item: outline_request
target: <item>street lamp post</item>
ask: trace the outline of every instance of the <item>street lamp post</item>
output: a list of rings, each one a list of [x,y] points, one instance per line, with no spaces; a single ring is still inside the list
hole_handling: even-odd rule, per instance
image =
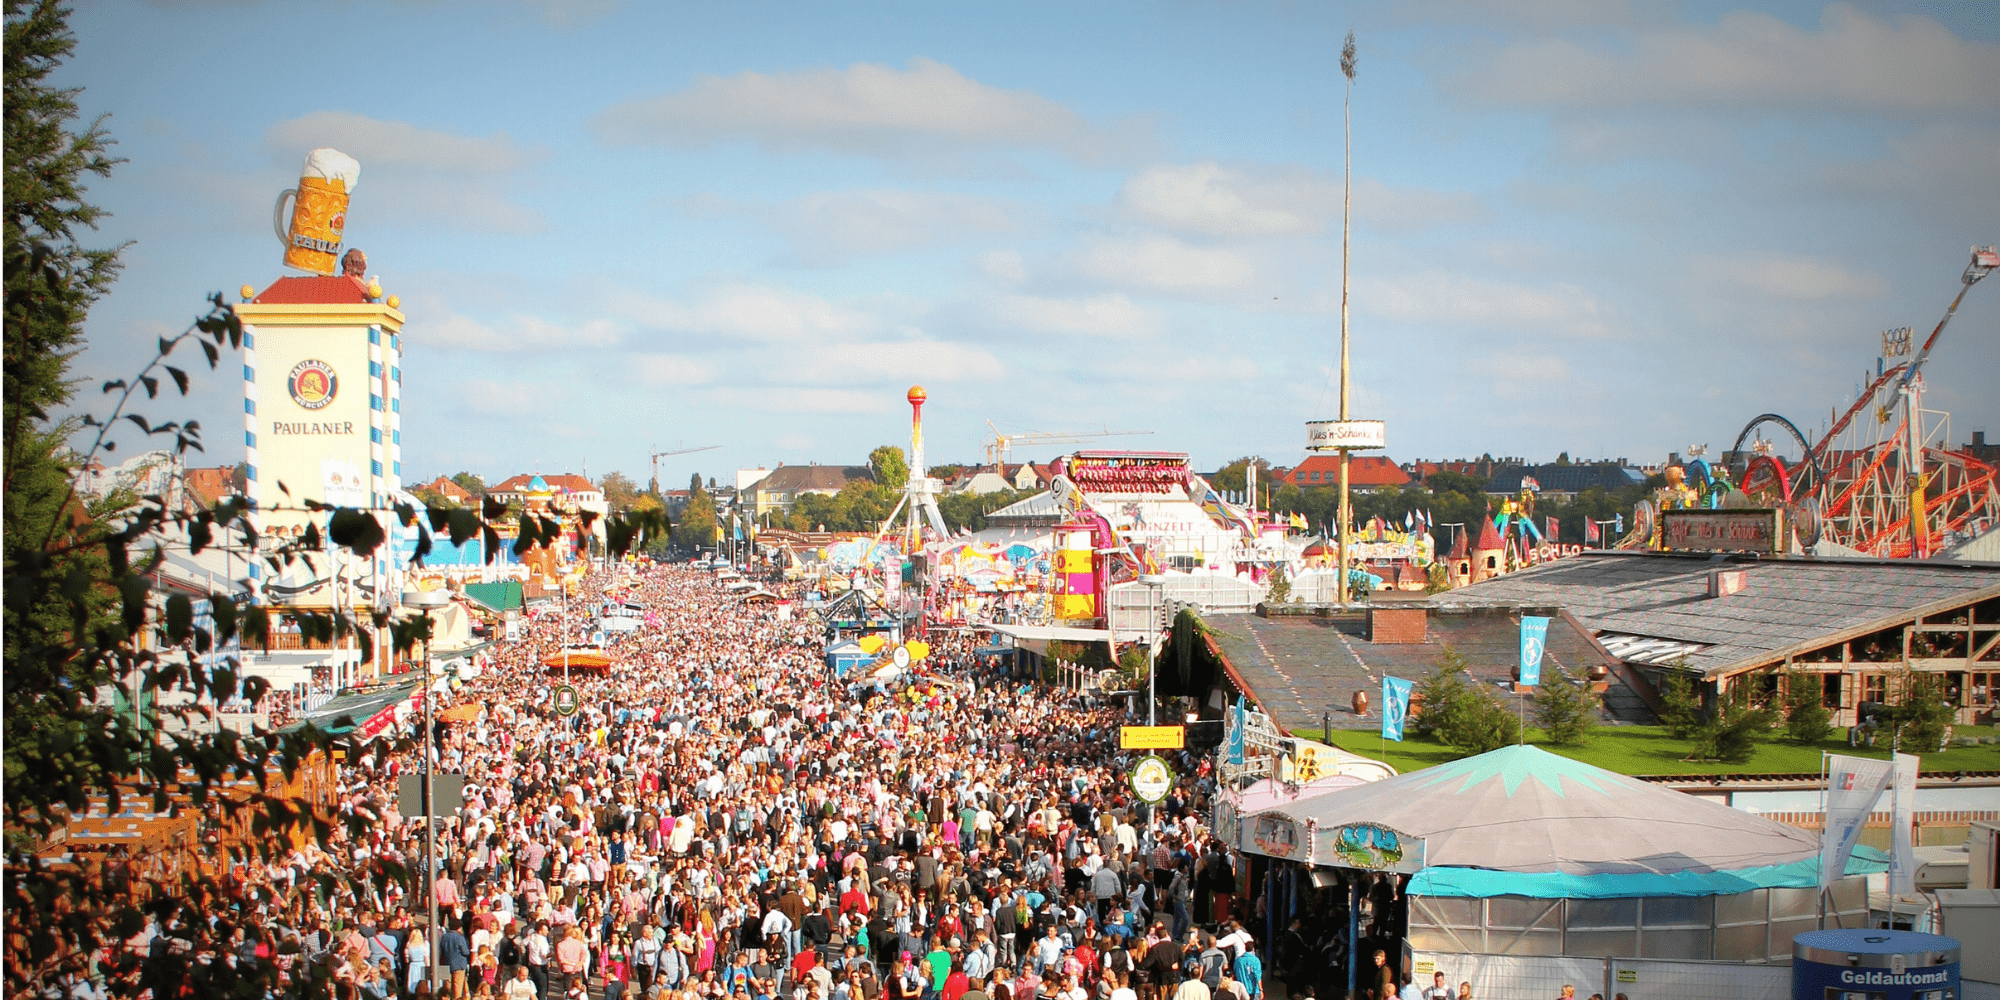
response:
[[[445,589],[428,591],[408,590],[402,594],[402,607],[422,613],[426,623],[423,651],[424,676],[422,692],[423,718],[421,740],[424,767],[421,772],[425,834],[425,894],[428,920],[425,933],[429,953],[427,967],[432,983],[438,983],[439,933],[436,895],[435,830],[432,712],[431,645],[429,637],[432,611],[450,605],[450,594]]]

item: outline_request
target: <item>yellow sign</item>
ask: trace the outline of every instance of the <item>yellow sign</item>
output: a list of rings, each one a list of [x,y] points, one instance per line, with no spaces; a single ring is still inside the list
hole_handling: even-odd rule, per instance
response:
[[[1185,726],[1126,726],[1121,728],[1121,740],[1120,745],[1122,749],[1183,749],[1185,745]]]
[[[1294,761],[1294,770],[1295,780],[1301,784],[1313,782],[1325,776],[1316,748],[1311,747],[1300,747]]]

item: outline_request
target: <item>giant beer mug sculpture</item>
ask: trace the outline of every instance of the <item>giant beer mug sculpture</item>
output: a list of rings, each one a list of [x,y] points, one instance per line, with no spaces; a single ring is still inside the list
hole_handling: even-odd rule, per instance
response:
[[[308,153],[297,188],[281,192],[274,210],[274,227],[285,248],[283,263],[287,267],[329,276],[339,272],[338,257],[350,192],[357,186],[361,166],[356,160],[332,148],[319,148]],[[288,197],[292,202],[289,214],[285,208]]]

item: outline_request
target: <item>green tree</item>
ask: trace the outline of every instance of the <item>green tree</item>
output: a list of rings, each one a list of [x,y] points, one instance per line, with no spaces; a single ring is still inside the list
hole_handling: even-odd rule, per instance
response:
[[[904,490],[908,482],[910,471],[905,454],[901,448],[893,445],[882,445],[873,450],[869,457],[869,467],[875,483],[889,490],[899,493]]]
[[[684,549],[713,548],[717,543],[716,534],[718,523],[714,500],[704,491],[696,490],[682,510],[679,521],[673,532],[674,541]]]
[[[613,471],[602,477],[598,484],[611,510],[615,512],[623,512],[631,510],[641,494],[637,485],[627,476],[620,472]]]
[[[1517,742],[1520,736],[1518,719],[1489,692],[1468,675],[1466,659],[1454,648],[1446,646],[1430,674],[1417,687],[1420,709],[1415,715],[1416,730],[1466,754],[1482,753]]]
[[[1699,760],[1717,760],[1730,763],[1743,763],[1754,755],[1758,741],[1770,731],[1777,715],[1773,708],[1759,704],[1750,684],[1739,683],[1718,698],[1692,733],[1694,748],[1692,757]]]
[[[1285,604],[1291,600],[1291,584],[1283,564],[1273,567],[1269,577],[1269,585],[1266,601],[1271,604]]]
[[[468,471],[462,471],[450,477],[451,481],[466,491],[470,496],[471,502],[475,505],[482,501],[486,493],[486,485],[479,477]]]
[[[1658,693],[1661,704],[1659,715],[1662,723],[1676,738],[1686,739],[1692,736],[1701,724],[1703,715],[1701,701],[1692,674],[1686,669],[1684,658],[1663,669],[1659,674]]]
[[[1550,742],[1560,746],[1580,746],[1587,742],[1598,721],[1599,697],[1584,684],[1557,671],[1544,673],[1532,699],[1532,708],[1537,725],[1544,731]]]
[[[1785,713],[1787,736],[1794,741],[1805,744],[1816,743],[1828,737],[1833,731],[1831,717],[1824,703],[1821,675],[1797,669],[1786,671]]]
[[[1956,713],[1948,698],[1945,677],[1935,673],[1905,670],[1897,682],[1898,700],[1885,714],[1892,733],[1891,744],[1894,749],[1915,754],[1938,752],[1949,739]]]

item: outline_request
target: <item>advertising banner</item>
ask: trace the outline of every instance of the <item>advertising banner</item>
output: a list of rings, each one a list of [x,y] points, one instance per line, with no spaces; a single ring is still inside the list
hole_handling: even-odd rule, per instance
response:
[[[1400,742],[1403,738],[1403,733],[1412,687],[1412,681],[1385,675],[1383,682],[1383,696],[1382,736],[1386,739]]]
[[[1917,863],[1914,857],[1912,838],[1913,812],[1916,795],[1919,757],[1897,752],[1892,759],[1892,837],[1888,878],[1889,892],[1893,894],[1913,895],[1917,892],[1914,879]]]
[[[1890,784],[1893,768],[1891,762],[1833,754],[1827,757],[1828,783],[1826,791],[1826,807],[1822,830],[1820,888],[1829,888],[1843,873],[1868,816],[1873,810],[1882,793]]]
[[[1539,685],[1539,669],[1545,648],[1547,632],[1551,619],[1547,617],[1523,616],[1521,620],[1520,645],[1520,670],[1519,683],[1525,686]]]

